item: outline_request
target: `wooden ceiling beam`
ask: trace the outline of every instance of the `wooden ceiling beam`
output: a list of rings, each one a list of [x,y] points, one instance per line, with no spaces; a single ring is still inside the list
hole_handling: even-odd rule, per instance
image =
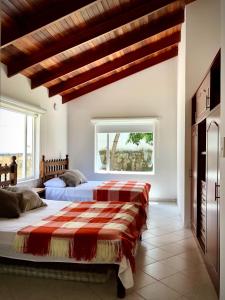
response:
[[[149,55],[153,53],[173,45],[179,42],[181,37],[180,30],[162,39],[147,45],[140,48],[135,51],[131,52],[113,60],[105,63],[92,69],[77,75],[72,78],[55,85],[49,88],[49,95],[50,97],[72,88],[76,86],[91,80],[104,74],[119,68],[130,63]]]
[[[103,58],[114,53],[132,45],[166,30],[167,30],[184,22],[184,11],[185,10],[181,9],[177,11],[169,14],[141,27],[140,30],[136,30],[125,34],[121,37],[119,37],[113,40],[106,42],[100,46],[94,49],[89,50],[83,53],[83,54],[67,60],[67,61],[55,68],[50,71],[45,70],[37,73],[31,78],[31,88],[35,88],[73,71],[86,65]]]
[[[162,53],[157,56],[153,57],[151,57],[148,59],[119,72],[111,75],[96,82],[92,83],[77,90],[62,96],[62,102],[65,103],[91,92],[97,89],[105,86],[109,84],[117,81],[128,76],[157,64],[167,60],[176,56],[177,56],[178,52],[178,46],[176,45],[167,51]]]
[[[197,1],[195,0],[185,0],[185,4],[187,5],[187,4]]]
[[[76,31],[72,33],[71,32],[66,35],[59,40],[46,44],[44,48],[34,52],[30,55],[25,57],[22,55],[19,57],[15,57],[12,62],[8,64],[8,77],[12,76],[49,58],[93,39],[104,34],[124,25],[132,21],[150,13],[159,9],[175,1],[176,0],[156,0],[148,1],[140,0],[135,3],[135,5],[125,11],[120,13],[116,12],[117,13],[112,14],[111,18],[103,22],[98,22],[96,25],[90,26],[82,30]]]
[[[33,33],[38,30],[72,13],[77,10],[82,8],[92,3],[99,1],[100,0],[67,0],[65,3],[65,0],[50,0],[42,2],[46,5],[41,5],[39,9],[35,7],[36,8],[32,11],[29,10],[27,13],[23,13],[19,15],[15,15],[13,18],[13,22],[11,26],[7,26],[2,25],[1,42],[1,48],[5,47],[16,40],[29,34]]]

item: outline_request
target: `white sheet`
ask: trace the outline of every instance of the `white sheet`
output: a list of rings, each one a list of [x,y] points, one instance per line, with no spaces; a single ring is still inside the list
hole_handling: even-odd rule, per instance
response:
[[[72,202],[81,201],[89,201],[93,200],[93,190],[96,186],[100,185],[104,181],[89,181],[86,183],[81,184],[76,187],[55,188],[47,187],[46,188],[46,199],[51,200],[55,200],[74,201]]]
[[[48,206],[32,210],[24,213],[18,218],[14,219],[10,219],[0,218],[0,256],[3,257],[23,260],[27,260],[37,262],[65,262],[76,263],[77,261],[71,258],[65,258],[45,256],[36,256],[29,254],[19,253],[14,250],[13,246],[13,242],[17,231],[21,229],[26,226],[39,222],[43,218],[55,213],[62,208],[70,204],[71,202],[49,200],[45,200]],[[119,277],[125,288],[129,288],[133,286],[133,276],[129,261],[124,257],[121,262],[118,273]],[[83,262],[79,261],[81,263],[86,263],[88,262]]]

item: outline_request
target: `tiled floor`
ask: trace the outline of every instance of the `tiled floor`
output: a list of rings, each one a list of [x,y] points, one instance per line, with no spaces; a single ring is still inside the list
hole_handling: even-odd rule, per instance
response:
[[[149,229],[143,234],[143,239],[140,245],[136,260],[137,264],[137,271],[135,275],[135,285],[132,289],[128,290],[126,300],[189,300],[212,300],[217,299],[215,291],[210,280],[196,244],[190,230],[182,228],[181,222],[176,205],[169,203],[151,203],[150,208],[148,224]],[[111,300],[116,299],[115,294],[116,289],[114,277],[104,284],[90,284],[67,281],[21,277],[0,274],[0,299],[9,300],[20,300],[24,299],[33,300],[71,300]]]

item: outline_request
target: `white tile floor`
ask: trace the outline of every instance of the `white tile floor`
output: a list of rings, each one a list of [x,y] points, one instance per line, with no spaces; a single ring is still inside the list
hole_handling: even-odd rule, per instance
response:
[[[182,300],[213,300],[218,298],[210,280],[196,244],[190,230],[182,228],[181,222],[176,205],[169,203],[151,203],[149,211],[148,225],[149,229],[143,234],[143,240],[140,245],[136,260],[137,268],[135,276],[135,286],[127,292],[126,300]],[[0,299],[9,300],[20,300],[24,299],[33,300],[64,300],[112,300],[116,299],[115,294],[116,289],[114,277],[104,284],[91,284],[66,281],[22,277],[0,274]]]

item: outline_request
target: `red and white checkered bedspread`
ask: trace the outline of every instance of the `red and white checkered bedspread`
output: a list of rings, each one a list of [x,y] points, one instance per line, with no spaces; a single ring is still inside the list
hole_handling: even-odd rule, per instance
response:
[[[145,208],[148,204],[150,187],[152,186],[149,183],[136,181],[127,181],[109,180],[111,181],[106,181],[104,182],[100,185],[95,188],[93,192],[93,199],[99,201],[115,201],[132,202],[136,202],[141,203]]]
[[[82,202],[78,203],[73,203],[65,207],[57,213],[44,219],[38,223],[28,226],[17,232],[15,240],[15,247],[17,251],[24,253],[29,253],[35,255],[45,255],[76,258],[78,261],[82,260],[89,261],[98,257],[113,257],[114,262],[120,262],[123,256],[129,259],[132,267],[134,267],[134,262],[133,251],[141,230],[146,221],[146,217],[145,212],[141,204],[134,203],[108,202]]]

